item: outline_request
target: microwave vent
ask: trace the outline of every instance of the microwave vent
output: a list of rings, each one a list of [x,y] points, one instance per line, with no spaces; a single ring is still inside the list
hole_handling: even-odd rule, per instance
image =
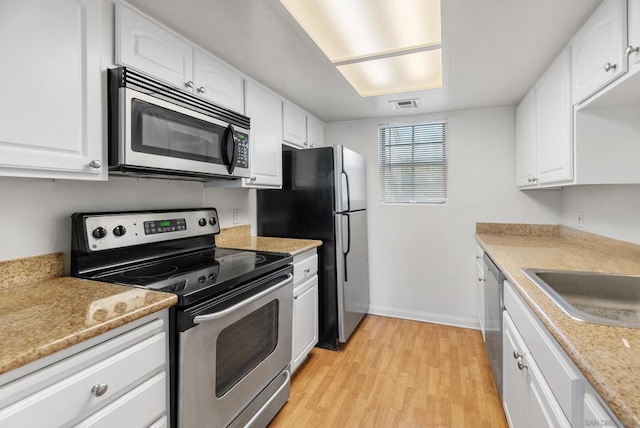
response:
[[[397,100],[389,101],[389,102],[393,109],[399,110],[400,109],[419,109],[420,107],[420,100],[418,99],[406,99],[404,100]]]

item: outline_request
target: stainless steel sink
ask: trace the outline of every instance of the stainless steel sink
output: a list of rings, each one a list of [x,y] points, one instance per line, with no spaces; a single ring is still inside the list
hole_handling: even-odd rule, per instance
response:
[[[581,321],[602,324],[635,328],[640,328],[640,275],[623,275],[527,268],[521,270],[568,315],[574,319]]]

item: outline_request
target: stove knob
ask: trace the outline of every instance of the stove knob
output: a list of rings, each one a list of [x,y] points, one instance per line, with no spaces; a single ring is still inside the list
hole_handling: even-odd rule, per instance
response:
[[[198,278],[198,282],[200,283],[204,283],[206,281],[206,277],[204,276],[202,276]]]
[[[92,234],[96,239],[100,239],[104,238],[107,234],[107,230],[102,227],[97,227],[97,228],[93,230]]]
[[[213,226],[215,226],[217,223],[217,219],[215,217],[211,217],[209,220],[209,224]]]
[[[126,233],[126,228],[120,224],[113,229],[113,233],[114,235],[119,237],[125,235]]]
[[[202,226],[206,226],[207,222],[208,221],[204,218],[201,218],[199,221],[199,225]]]

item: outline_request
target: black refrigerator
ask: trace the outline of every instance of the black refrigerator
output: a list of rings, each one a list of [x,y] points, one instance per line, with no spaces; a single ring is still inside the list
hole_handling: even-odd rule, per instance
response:
[[[318,249],[319,257],[319,346],[336,350],[340,343],[346,342],[369,308],[369,285],[366,192],[366,162],[363,156],[341,145],[300,150],[283,147],[283,188],[257,191],[257,231],[259,236],[296,238],[321,240],[324,244]]]

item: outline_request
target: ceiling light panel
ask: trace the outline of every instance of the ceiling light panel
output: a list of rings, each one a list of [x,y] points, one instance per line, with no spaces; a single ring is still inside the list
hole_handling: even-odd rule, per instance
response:
[[[441,44],[441,19],[440,0],[284,0],[280,1],[332,62],[340,62],[420,48],[429,47]]]
[[[442,88],[442,55],[441,48],[427,51],[360,62],[337,66],[337,68],[362,97],[431,89]]]

